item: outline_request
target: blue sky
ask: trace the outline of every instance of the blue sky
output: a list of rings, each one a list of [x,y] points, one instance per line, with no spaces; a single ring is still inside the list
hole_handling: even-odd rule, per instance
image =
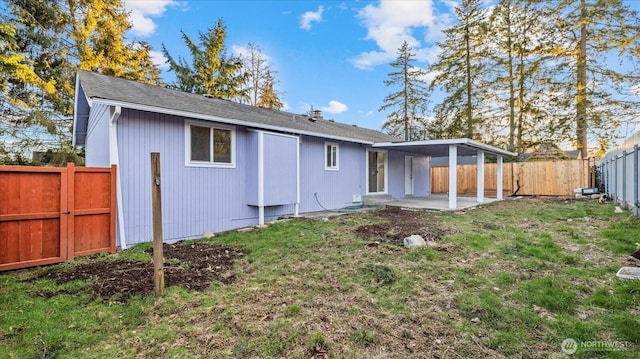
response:
[[[438,57],[436,42],[443,39],[442,31],[454,22],[453,10],[458,1],[453,0],[430,0],[352,1],[329,0],[325,1],[209,0],[125,0],[125,6],[130,11],[133,26],[128,38],[147,41],[154,49],[154,60],[161,65],[164,61],[161,52],[163,42],[174,58],[187,52],[180,34],[181,28],[193,41],[198,41],[198,32],[205,32],[222,18],[227,28],[226,48],[233,54],[242,53],[248,43],[254,43],[263,49],[279,82],[278,87],[287,112],[306,113],[311,107],[322,110],[325,118],[369,128],[380,129],[387,115],[378,111],[384,97],[396,89],[386,87],[383,83],[392,69],[389,64],[396,59],[398,47],[405,39],[417,55],[415,65],[425,68]],[[640,0],[626,0],[627,5],[640,10]],[[633,127],[620,130],[623,138],[637,130]],[[168,82],[174,78],[163,66],[163,76]]]
[[[239,53],[250,43],[258,44],[269,58],[272,68],[277,71],[278,87],[287,112],[306,113],[312,106],[323,111],[323,116],[341,122],[379,129],[385,119],[385,114],[378,111],[384,97],[394,90],[382,84],[391,70],[390,64],[396,57],[397,51],[402,41],[407,40],[417,54],[416,66],[426,67],[436,56],[435,41],[443,39],[441,30],[451,23],[452,2],[446,1],[434,2],[425,0],[380,2],[374,1],[228,1],[125,0],[126,6],[131,12],[133,28],[127,37],[149,42],[157,53],[156,62],[164,62],[160,53],[162,42],[173,56],[184,55],[186,48],[180,36],[181,28],[192,40],[197,41],[198,31],[204,32],[222,18],[227,28],[226,46],[230,52]],[[163,73],[164,79],[172,79],[165,66]]]

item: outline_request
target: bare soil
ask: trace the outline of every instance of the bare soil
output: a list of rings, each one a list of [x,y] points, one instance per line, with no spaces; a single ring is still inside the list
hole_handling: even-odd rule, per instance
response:
[[[404,238],[414,235],[420,235],[427,241],[438,241],[446,234],[450,233],[450,231],[439,226],[431,217],[429,221],[425,220],[426,211],[421,210],[403,209],[399,207],[389,207],[377,211],[372,214],[386,221],[384,223],[380,223],[364,225],[356,228],[354,232],[367,241],[376,241],[380,240],[400,246],[404,246]]]
[[[240,248],[205,242],[179,242],[172,244],[164,244],[163,253],[165,260],[164,269],[165,287],[180,286],[194,290],[201,291],[207,289],[213,280],[226,284],[233,283],[236,278],[231,269],[235,260],[245,255],[246,251]],[[78,280],[92,280],[94,297],[99,297],[114,300],[125,303],[134,295],[144,296],[154,292],[153,269],[153,263],[133,261],[121,259],[111,260],[90,259],[89,261],[61,271],[51,271],[36,278],[49,278],[60,284]],[[49,297],[63,293],[42,291],[36,294],[43,297]],[[145,251],[152,256],[152,249]]]

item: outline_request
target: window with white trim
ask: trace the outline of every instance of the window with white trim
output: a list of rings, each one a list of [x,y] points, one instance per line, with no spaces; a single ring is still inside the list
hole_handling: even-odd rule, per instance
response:
[[[196,123],[187,121],[185,128],[186,165],[191,166],[216,167],[235,167],[235,128],[218,125],[212,126],[200,123]]]
[[[336,171],[339,170],[339,146],[337,143],[325,142],[325,170],[332,170]]]

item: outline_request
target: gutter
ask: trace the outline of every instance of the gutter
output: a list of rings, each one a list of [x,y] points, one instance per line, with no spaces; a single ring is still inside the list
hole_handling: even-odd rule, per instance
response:
[[[116,175],[117,218],[118,236],[121,249],[127,249],[124,226],[124,222],[121,179],[121,170],[119,167],[119,157],[117,137],[117,122],[121,114],[122,108],[119,106],[112,106],[110,109],[111,114],[109,122],[109,154],[110,164],[117,166]]]

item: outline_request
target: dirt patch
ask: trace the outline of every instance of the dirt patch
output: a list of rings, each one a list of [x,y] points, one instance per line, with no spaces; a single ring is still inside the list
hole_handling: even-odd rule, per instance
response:
[[[242,249],[213,243],[201,242],[178,242],[173,244],[163,244],[163,254],[165,259],[164,272],[166,287],[179,286],[199,291],[207,289],[213,280],[228,284],[234,282],[236,278],[232,270],[233,262],[247,253]],[[92,280],[94,297],[106,298],[125,303],[133,296],[137,295],[144,296],[154,292],[153,269],[153,262],[142,262],[119,259],[113,260],[93,260],[61,271],[52,271],[36,278],[48,278],[60,284],[78,280]],[[55,295],[68,293],[68,289],[55,292],[38,292],[37,295],[47,298]],[[152,249],[145,251],[152,256]]]
[[[404,238],[416,234],[421,236],[427,241],[437,241],[444,235],[451,232],[450,230],[441,228],[433,217],[428,217],[424,211],[403,209],[399,207],[387,207],[372,213],[372,215],[385,220],[385,223],[380,223],[360,226],[355,229],[354,233],[366,240],[382,240],[400,246],[404,246]]]

